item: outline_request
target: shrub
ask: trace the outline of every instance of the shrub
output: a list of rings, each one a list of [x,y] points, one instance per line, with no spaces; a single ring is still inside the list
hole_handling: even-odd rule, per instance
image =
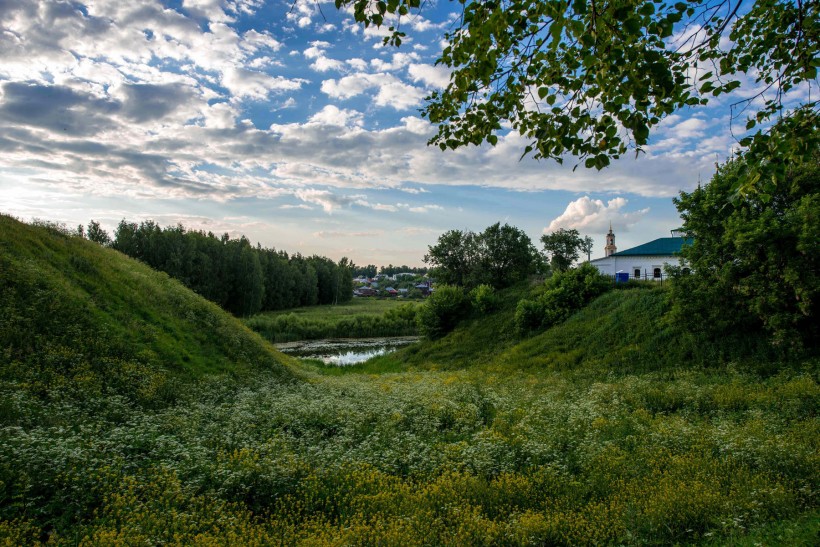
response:
[[[434,339],[442,336],[453,329],[458,322],[465,314],[467,301],[461,288],[455,286],[443,285],[438,287],[427,299],[424,305],[419,309],[416,320],[420,334],[429,338]]]
[[[493,287],[489,285],[483,284],[473,289],[469,294],[470,300],[474,309],[484,314],[486,314],[494,310],[498,307],[498,297]]]
[[[545,291],[538,297],[532,300],[524,299],[519,302],[515,314],[515,324],[519,331],[524,332],[546,328],[562,321],[575,311],[583,307],[596,297],[612,288],[612,283],[610,279],[602,274],[594,267],[588,264],[583,264],[577,268],[557,273],[547,280],[545,284]]]

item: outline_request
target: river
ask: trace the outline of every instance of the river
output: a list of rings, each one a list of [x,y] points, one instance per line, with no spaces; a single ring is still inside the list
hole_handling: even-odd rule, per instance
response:
[[[369,338],[359,339],[328,339],[301,341],[275,344],[277,348],[284,353],[300,358],[320,360],[326,364],[341,366],[346,366],[363,362],[375,356],[385,354],[418,341],[419,337],[410,336],[404,337]]]

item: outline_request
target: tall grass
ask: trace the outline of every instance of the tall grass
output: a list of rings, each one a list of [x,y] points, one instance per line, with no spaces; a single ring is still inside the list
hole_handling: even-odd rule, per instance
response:
[[[752,373],[730,370],[644,373],[591,382],[561,374],[497,373],[466,371],[319,377],[308,383],[287,385],[262,374],[250,385],[228,380],[200,380],[172,409],[143,410],[113,398],[98,398],[93,411],[66,401],[38,402],[23,394],[11,403],[23,415],[33,406],[72,428],[38,423],[0,429],[1,534],[11,537],[60,537],[62,541],[176,543],[248,539],[250,543],[498,544],[681,543],[735,539],[817,515],[820,424],[816,415],[820,386],[812,375],[793,367],[765,380]],[[793,532],[806,535],[810,519]]]
[[[333,309],[335,307],[322,307],[317,310],[324,313],[318,314],[309,307],[307,313],[285,313],[256,315],[246,320],[245,324],[268,340],[275,343],[328,338],[363,338],[397,336],[408,336],[417,334],[415,319],[417,304],[407,303],[396,306],[368,306],[362,314],[361,306],[347,306],[348,313]],[[374,309],[383,312],[378,315],[374,313]]]
[[[532,338],[520,338],[511,323],[519,287],[502,294],[496,314],[477,313],[441,340],[423,343],[332,377],[297,363],[286,369],[279,354],[227,315],[174,283],[115,253],[9,222],[0,229],[0,333],[0,545],[101,544],[383,545],[774,544],[813,545],[819,532],[820,378],[816,356],[800,362],[772,361],[754,344],[688,339],[664,321],[665,293],[654,289],[610,292],[562,324]],[[152,371],[162,376],[166,399],[152,398]],[[189,361],[164,356],[177,350],[189,355]]]

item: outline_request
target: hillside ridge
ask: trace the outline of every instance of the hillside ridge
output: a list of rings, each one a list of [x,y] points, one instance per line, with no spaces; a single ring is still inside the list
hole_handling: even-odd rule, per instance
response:
[[[173,383],[210,374],[246,375],[255,371],[265,371],[289,380],[293,375],[285,357],[238,320],[169,277],[116,251],[60,231],[59,227],[29,225],[0,214],[0,358],[0,376],[20,383],[21,387],[44,395],[61,391],[97,393],[117,393],[148,402],[171,396]]]

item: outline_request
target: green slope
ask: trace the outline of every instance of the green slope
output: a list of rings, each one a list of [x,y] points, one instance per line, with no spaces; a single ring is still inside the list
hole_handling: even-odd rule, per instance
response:
[[[820,386],[816,356],[798,364],[772,361],[751,340],[697,340],[663,319],[666,292],[653,288],[609,292],[553,329],[522,339],[511,327],[515,304],[531,290],[521,286],[502,293],[501,310],[469,318],[448,336],[330,375],[304,374],[298,383],[280,355],[230,317],[161,274],[90,243],[0,217],[0,545],[190,545],[362,545],[815,544],[818,531],[818,469],[820,465]]]
[[[208,374],[242,375],[255,371],[268,371],[285,379],[293,376],[283,363],[286,358],[228,314],[165,275],[115,251],[50,228],[28,225],[0,214],[0,379],[29,392],[51,397],[62,394],[78,397],[115,393],[150,405],[178,397],[179,383]]]
[[[746,364],[762,371],[767,368],[776,370],[782,360],[775,351],[768,347],[764,338],[745,332],[715,340],[694,334],[667,319],[668,304],[666,290],[659,286],[646,285],[627,289],[613,290],[603,295],[562,323],[539,333],[522,336],[515,331],[513,318],[518,300],[528,296],[528,289],[520,286],[501,292],[502,302],[500,309],[489,315],[476,314],[459,324],[455,330],[439,340],[427,341],[343,372],[394,372],[407,369],[434,370],[451,370],[480,368],[495,372],[525,370],[530,372],[549,371],[569,371],[592,378],[602,374],[631,374],[656,371],[670,368],[714,366],[727,363]]]

